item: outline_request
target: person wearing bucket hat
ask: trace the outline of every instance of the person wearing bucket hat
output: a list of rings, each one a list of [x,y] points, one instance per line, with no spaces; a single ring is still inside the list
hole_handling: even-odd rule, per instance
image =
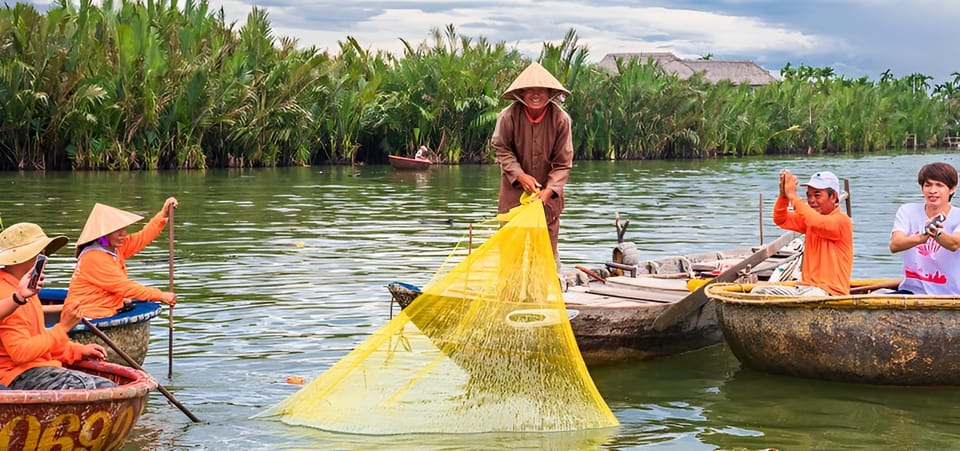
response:
[[[101,318],[115,315],[132,300],[157,301],[174,306],[178,298],[175,293],[145,286],[128,278],[126,260],[139,252],[157,238],[166,226],[169,210],[178,206],[177,200],[170,196],[163,206],[139,232],[127,235],[126,228],[144,218],[138,215],[130,213],[97,202],[92,210],[77,241],[76,248],[76,263],[64,305],[81,305],[89,318]]]
[[[543,204],[555,260],[559,269],[560,265],[558,249],[559,218],[564,206],[564,188],[572,168],[573,150],[570,115],[557,104],[570,94],[554,76],[538,63],[532,62],[507,89],[501,97],[515,101],[499,113],[491,142],[496,152],[496,159],[501,167],[501,179],[498,202],[498,213],[505,213],[520,204],[520,198],[523,193],[536,193]]]
[[[30,223],[17,223],[0,232],[0,265],[4,266],[0,274],[0,296],[11,296],[13,300],[22,306],[0,321],[0,383],[12,389],[25,390],[52,389],[90,389],[116,386],[111,380],[62,367],[79,360],[104,360],[107,351],[99,344],[78,344],[70,341],[66,333],[79,323],[83,316],[81,309],[65,307],[61,312],[60,320],[54,327],[46,329],[43,308],[36,294],[37,289],[30,289],[25,282],[29,280],[37,256],[42,253],[49,255],[63,247],[68,241],[65,236],[48,237],[38,225]]]
[[[810,181],[799,186],[806,187],[807,202],[803,202],[798,193],[798,179],[787,169],[780,171],[780,191],[774,206],[773,215],[774,222],[782,228],[805,234],[804,252],[801,267],[801,279],[795,287],[772,285],[756,287],[752,292],[763,294],[786,295],[848,295],[850,291],[850,280],[853,262],[853,232],[851,219],[839,207],[840,192],[839,179],[831,171],[820,171],[811,176]]]
[[[903,266],[904,276],[895,293],[904,294],[954,295],[960,293],[960,214],[952,209],[951,201],[958,187],[958,170],[945,161],[925,164],[918,173],[918,181],[925,202],[903,204],[897,210],[889,244],[891,253],[903,252]]]
[[[43,253],[51,253],[52,249],[62,247],[63,243],[59,243],[61,237],[47,239],[44,234],[40,239],[33,240],[25,246],[14,243],[0,242],[0,270],[9,273],[16,272],[16,265],[29,266],[31,270],[23,272],[22,276],[9,295],[0,299],[0,321],[16,310],[21,306],[25,305],[28,298],[36,295],[43,284],[44,276],[42,272],[35,288],[29,288],[29,281],[32,275],[32,268],[36,256],[41,252],[33,252],[38,246]],[[33,234],[39,237],[44,232],[34,224],[23,223],[11,228],[12,232],[2,236],[8,240],[12,240],[16,235]],[[29,254],[33,254],[33,258],[25,258]],[[65,244],[67,237],[62,237]]]

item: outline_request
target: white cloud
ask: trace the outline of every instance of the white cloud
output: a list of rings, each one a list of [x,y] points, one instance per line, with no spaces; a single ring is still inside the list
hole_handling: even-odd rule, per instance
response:
[[[614,5],[610,6],[565,2],[515,2],[494,7],[470,1],[444,10],[428,11],[417,9],[384,9],[344,29],[328,30],[291,25],[302,21],[302,12],[315,9],[309,6],[267,8],[276,34],[295,36],[303,44],[336,50],[336,42],[353,35],[363,45],[370,48],[398,51],[402,48],[401,37],[412,43],[418,43],[428,38],[431,29],[453,24],[459,33],[470,36],[483,36],[494,42],[501,40],[515,45],[527,54],[537,54],[544,41],[559,41],[570,28],[576,29],[581,42],[590,48],[592,60],[597,60],[607,53],[621,51],[669,50],[684,56],[701,55],[706,53],[747,55],[774,52],[792,54],[809,54],[825,48],[836,48],[843,43],[828,37],[814,35],[791,29],[787,25],[768,23],[757,17],[745,17],[684,9]],[[235,11],[235,2],[224,8]]]
[[[851,77],[866,75],[876,77],[887,68],[899,75],[914,72],[928,73],[941,81],[960,68],[955,61],[955,28],[960,19],[960,1],[924,0],[799,0],[788,1],[764,0],[593,0],[575,1],[493,0],[483,3],[472,0],[348,0],[311,2],[306,0],[269,0],[256,2],[267,11],[275,36],[295,37],[302,44],[338,52],[337,43],[353,35],[365,48],[398,51],[402,48],[400,37],[415,45],[429,38],[430,30],[453,24],[459,34],[513,45],[529,56],[536,56],[544,41],[559,42],[570,28],[576,29],[581,44],[590,48],[590,60],[597,61],[607,53],[631,51],[670,51],[687,58],[711,53],[715,58],[750,59],[777,69],[787,62],[848,69]],[[210,0],[211,12],[222,8],[227,20],[241,27],[254,4],[240,0]],[[47,0],[33,1],[41,10],[51,3]]]

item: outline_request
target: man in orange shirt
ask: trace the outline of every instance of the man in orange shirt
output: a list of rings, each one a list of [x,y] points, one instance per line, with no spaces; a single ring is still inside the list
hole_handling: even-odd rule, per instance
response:
[[[126,260],[136,254],[157,238],[167,223],[169,210],[178,206],[177,200],[171,196],[165,202],[161,210],[138,232],[127,234],[125,228],[144,218],[138,215],[130,213],[102,204],[95,204],[77,242],[77,261],[65,301],[64,307],[82,305],[86,315],[91,318],[102,318],[115,315],[129,300],[158,301],[175,306],[177,298],[175,293],[145,286],[130,279],[127,274]]]
[[[31,278],[31,272],[27,272],[21,279],[13,293],[9,297],[0,298],[0,320],[7,317],[25,303],[20,303],[28,297],[35,295],[39,288],[33,289],[28,288],[29,279]],[[13,295],[15,293],[19,295],[15,300]],[[27,294],[19,294],[21,293],[29,293]],[[38,287],[41,285],[39,282]]]
[[[850,291],[850,280],[853,262],[853,240],[852,221],[839,207],[840,188],[838,178],[832,172],[822,171],[813,175],[808,183],[800,185],[806,187],[807,203],[803,202],[797,192],[797,179],[789,170],[782,170],[780,174],[780,192],[775,204],[773,214],[774,222],[782,228],[806,234],[801,272],[802,276],[796,287],[771,285],[754,288],[753,293],[780,295],[848,295]],[[793,210],[789,211],[787,206],[792,206]]]
[[[50,255],[67,243],[65,235],[49,238],[36,223],[18,223],[7,228],[0,235],[0,297],[8,297],[21,306],[0,322],[0,384],[19,390],[88,389],[116,386],[111,380],[62,367],[64,363],[69,364],[82,359],[103,360],[106,355],[105,349],[97,344],[81,344],[70,342],[66,333],[81,321],[82,313],[78,308],[64,308],[59,323],[50,329],[45,328],[42,306],[36,295],[38,289],[42,284],[42,277],[35,290],[27,286],[37,255],[43,252]]]

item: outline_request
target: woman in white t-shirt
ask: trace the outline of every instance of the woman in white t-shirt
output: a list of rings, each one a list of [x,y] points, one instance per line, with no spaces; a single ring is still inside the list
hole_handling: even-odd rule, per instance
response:
[[[924,199],[924,203],[910,203],[902,205],[897,211],[889,246],[892,253],[903,252],[904,280],[900,283],[897,293],[908,294],[954,295],[960,292],[960,212],[954,211],[950,202],[957,189],[959,172],[951,165],[942,161],[925,165],[919,170],[918,179]]]

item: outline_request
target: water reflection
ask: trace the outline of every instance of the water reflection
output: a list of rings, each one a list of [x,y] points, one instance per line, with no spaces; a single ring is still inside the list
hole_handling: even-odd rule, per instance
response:
[[[680,449],[695,449],[699,446],[692,439],[713,425],[707,415],[709,408],[717,399],[719,389],[740,365],[725,346],[714,346],[702,350],[652,361],[590,369],[591,373],[600,391],[622,424],[622,433],[616,437],[616,443],[623,446],[659,444],[664,447],[676,447]]]
[[[706,410],[711,423],[736,426],[747,434],[739,434],[721,430],[699,436],[703,441],[724,448],[737,447],[791,449],[837,449],[855,446],[870,449],[926,449],[938,447],[959,435],[951,430],[960,418],[960,388],[913,388],[859,385],[770,375],[744,368],[734,374],[720,389],[718,401]],[[931,409],[930,404],[934,398],[939,407]]]

